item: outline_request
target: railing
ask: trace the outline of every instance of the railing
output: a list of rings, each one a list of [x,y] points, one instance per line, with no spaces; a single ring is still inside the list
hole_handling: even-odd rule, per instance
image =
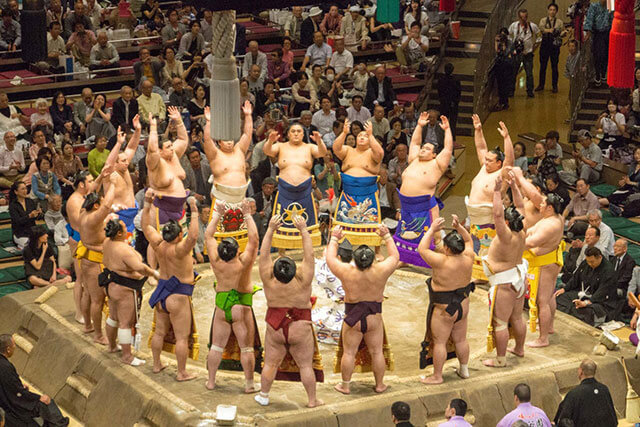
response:
[[[516,12],[525,0],[497,0],[492,11],[487,23],[482,43],[476,63],[474,85],[474,103],[473,110],[483,121],[489,115],[492,102],[492,96],[494,92],[493,78],[491,72],[496,59],[495,44],[495,38],[501,28],[509,26],[513,21]]]
[[[570,115],[570,124],[567,137],[567,142],[571,142],[571,134],[581,106],[583,99],[594,72],[592,64],[591,41],[590,37],[588,41],[583,42],[580,51],[580,57],[576,69],[575,76],[570,79],[570,89],[568,98]]]

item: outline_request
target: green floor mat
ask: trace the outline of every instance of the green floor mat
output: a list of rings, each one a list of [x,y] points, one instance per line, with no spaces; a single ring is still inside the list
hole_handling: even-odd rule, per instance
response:
[[[31,286],[26,283],[27,282],[23,282],[21,283],[8,285],[0,286],[0,297],[13,293],[32,289]]]
[[[5,271],[9,273],[13,277],[15,281],[19,281],[24,280],[26,276],[24,266],[12,266],[14,267],[9,267],[2,270],[0,271]]]
[[[613,185],[607,184],[597,184],[599,185],[594,185],[590,187],[590,190],[596,195],[600,197],[606,197],[610,195],[617,190],[618,187]]]
[[[616,233],[623,229],[634,227],[640,228],[640,224],[638,224],[624,217],[616,217],[610,216],[612,217],[603,218],[603,222],[609,226]]]
[[[640,265],[640,245],[630,244],[629,243],[627,252],[635,261],[637,265]]]
[[[18,256],[8,251],[3,248],[0,248],[0,259],[5,259],[14,257]]]
[[[628,227],[617,230],[614,230],[615,233],[626,238],[636,242],[640,242],[640,224],[634,223],[633,222],[634,226],[632,227]]]
[[[17,280],[9,269],[0,269],[0,285],[4,283],[14,282]]]
[[[1,212],[0,215],[0,220],[8,220],[10,219],[10,215],[8,211],[6,212]]]
[[[600,209],[600,210],[602,214],[602,218],[609,218],[614,217],[608,209]]]
[[[5,229],[0,229],[0,242],[12,242],[12,229],[10,228],[3,228]]]

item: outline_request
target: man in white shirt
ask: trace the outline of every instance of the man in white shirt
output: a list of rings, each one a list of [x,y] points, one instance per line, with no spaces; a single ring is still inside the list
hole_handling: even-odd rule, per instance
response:
[[[265,53],[259,51],[259,46],[257,41],[253,40],[248,43],[248,51],[245,56],[242,68],[242,76],[247,77],[252,66],[256,65],[260,67],[260,79],[264,81],[266,77],[267,73],[267,58]]]
[[[538,26],[534,23],[529,22],[528,17],[528,11],[525,9],[519,9],[518,14],[519,20],[511,24],[509,28],[509,39],[514,45],[516,50],[521,52],[516,58],[517,69],[522,62],[526,75],[526,82],[527,96],[533,99],[534,95],[533,59],[535,50],[542,41],[542,36]]]
[[[337,137],[341,132],[343,127],[343,123],[337,120],[333,122],[332,127],[332,131],[326,134],[322,137],[324,143],[327,147],[329,149],[332,147],[334,142]]]
[[[390,129],[390,125],[388,120],[385,116],[384,106],[378,104],[374,108],[374,116],[371,122],[373,129],[373,134],[375,137],[385,138]]]
[[[591,226],[600,229],[600,237],[599,241],[601,245],[604,250],[603,255],[607,257],[614,254],[614,247],[615,237],[613,232],[611,228],[606,224],[602,220],[602,212],[598,209],[588,211],[587,216],[588,221]]]
[[[303,10],[301,6],[292,6],[292,15],[285,24],[284,28],[285,32],[285,36],[289,37],[297,41],[301,40],[300,39],[300,35],[303,19],[302,14]]]
[[[335,37],[334,42],[335,52],[333,53],[330,61],[330,65],[335,69],[336,75],[336,81],[340,80],[343,75],[349,75],[349,73],[353,68],[353,56],[351,52],[345,49],[345,42],[343,37]]]
[[[108,41],[108,37],[106,31],[100,29],[97,34],[97,43],[91,48],[90,55],[90,63],[89,68],[92,70],[99,70],[113,68],[117,68],[119,65],[119,55],[117,50],[112,43]]]
[[[331,99],[327,96],[323,96],[321,99],[321,109],[314,113],[312,119],[312,123],[318,130],[322,136],[326,135],[332,131],[332,126],[336,118],[335,111],[331,110]]]
[[[354,121],[358,121],[363,124],[371,118],[371,114],[368,108],[364,107],[363,104],[364,101],[362,96],[358,95],[354,95],[352,98],[352,104],[347,110],[348,119],[352,124]]]
[[[401,43],[396,50],[396,56],[401,65],[422,71],[426,57],[426,53],[429,48],[429,41],[427,37],[421,34],[421,27],[420,23],[416,21],[411,24],[410,33],[404,36]]]
[[[323,69],[328,66],[332,56],[332,50],[330,46],[324,42],[324,37],[321,31],[316,31],[314,34],[314,43],[310,45],[307,49],[300,71],[305,72],[307,71],[307,66],[319,65],[323,67]]]
[[[19,173],[25,169],[25,163],[22,150],[16,147],[16,137],[14,133],[8,130],[4,135],[4,147],[0,147],[0,188],[10,188],[13,183],[21,178],[25,175]]]
[[[43,71],[50,71],[56,73],[61,73],[65,71],[64,67],[61,67],[59,63],[59,56],[67,54],[65,40],[61,37],[62,27],[58,21],[53,21],[49,26],[49,31],[47,34],[47,58],[43,61],[39,61],[36,66]]]

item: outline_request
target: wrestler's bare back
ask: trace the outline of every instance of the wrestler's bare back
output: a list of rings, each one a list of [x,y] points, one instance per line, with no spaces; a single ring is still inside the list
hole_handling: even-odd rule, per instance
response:
[[[400,191],[404,196],[411,197],[426,195],[434,195],[436,188],[438,182],[443,173],[439,167],[436,160],[421,161],[417,157],[406,168],[402,175],[402,183]]]
[[[279,176],[288,183],[295,186],[300,184],[306,180],[311,176],[311,171],[313,163],[312,153],[310,144],[305,144],[279,143],[278,166],[280,170]]]
[[[214,182],[227,186],[238,187],[245,185],[247,181],[246,176],[246,155],[237,143],[232,152],[226,152],[220,149],[217,150],[215,159],[208,161],[214,178]]]
[[[80,215],[81,207],[84,201],[84,196],[77,192],[73,192],[67,201],[66,207],[68,219],[69,223],[74,230],[78,231],[80,227]]]
[[[527,239],[535,238],[536,241],[541,241],[544,243],[529,249],[536,255],[543,255],[555,251],[563,237],[564,224],[562,219],[558,214],[550,217],[541,219],[532,227],[527,230]]]
[[[431,285],[434,291],[452,291],[466,286],[469,284],[473,267],[474,255],[472,250],[466,250],[462,254],[448,256],[441,254],[445,259],[432,266],[432,281]]]
[[[149,168],[149,181],[150,185],[155,191],[157,195],[165,195],[175,197],[184,197],[186,194],[183,183],[182,181],[186,178],[186,174],[179,161],[178,157],[174,154],[170,162],[168,162],[164,159],[160,158],[155,169]]]
[[[307,283],[303,283],[298,272],[295,277],[287,284],[283,284],[276,280],[273,275],[263,282],[265,295],[268,307],[272,307],[276,308],[281,307],[304,309],[311,309],[311,304],[310,299],[312,290],[310,281]]]
[[[392,272],[385,268],[379,263],[374,263],[371,267],[363,271],[352,265],[344,269],[344,272],[340,272],[338,277],[341,281],[345,294],[345,302],[350,303],[355,303],[363,301],[383,302],[384,290],[388,279]]]
[[[471,186],[471,190],[469,196],[469,203],[474,205],[479,204],[492,204],[493,200],[493,193],[496,178],[502,173],[502,168],[490,173],[486,171],[486,167],[484,164],[472,181]]]
[[[508,238],[501,238],[500,234],[496,234],[490,245],[487,260],[491,270],[494,274],[511,269],[522,262],[522,255],[525,249],[525,241],[526,235],[524,231],[516,232],[511,231]]]
[[[121,173],[119,172],[113,172],[110,177],[110,182],[105,182],[105,192],[108,188],[108,186],[113,185],[115,186],[115,194],[113,204],[114,206],[118,206],[126,209],[135,207],[135,197],[132,180],[128,170]],[[123,152],[120,156],[126,156]]]
[[[104,229],[106,218],[101,218],[99,211],[88,212],[83,209],[80,216],[79,232],[81,236],[82,243],[89,249],[100,252],[103,252],[103,243],[106,237]]]
[[[373,151],[369,148],[366,150],[357,150],[356,148],[345,146],[346,154],[343,160],[342,168],[342,172],[346,173],[352,176],[358,177],[375,176],[379,174],[380,170],[380,162],[375,162]]]
[[[190,284],[194,282],[193,265],[191,251],[185,255],[179,256],[176,252],[176,244],[171,244],[163,240],[157,247],[155,250],[158,257],[159,270],[161,279],[168,280],[171,276],[175,276],[179,281],[186,284]]]
[[[536,224],[542,219],[543,215],[533,202],[527,198],[523,198],[524,204],[524,223],[526,230],[532,227]]]
[[[110,239],[105,239],[103,247],[104,252],[103,261],[104,266],[110,270],[123,276],[135,279],[141,279],[143,276],[137,271],[130,267],[137,264],[138,265],[143,262],[142,256],[132,247],[128,244],[122,241],[114,241]]]
[[[225,292],[234,289],[239,292],[242,292],[239,288],[240,280],[244,270],[244,266],[239,256],[228,262],[222,261],[216,253],[215,256],[210,257],[212,269],[215,275],[217,283],[216,286],[216,292]]]

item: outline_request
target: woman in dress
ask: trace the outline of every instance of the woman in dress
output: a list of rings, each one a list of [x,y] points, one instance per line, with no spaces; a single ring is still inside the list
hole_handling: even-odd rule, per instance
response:
[[[293,108],[293,117],[299,117],[301,112],[305,110],[316,111],[318,102],[316,95],[316,91],[310,83],[309,85],[309,80],[305,72],[299,72],[297,75],[297,82],[292,85],[292,93],[295,104]]]
[[[73,114],[72,107],[67,104],[65,96],[62,91],[57,91],[52,98],[52,104],[49,108],[49,112],[53,122],[53,130],[55,134],[63,135],[65,141],[68,141],[78,134],[77,129],[77,125],[74,130]]]
[[[170,87],[174,77],[184,78],[184,71],[183,66],[181,61],[176,60],[175,56],[175,52],[174,48],[170,46],[166,46],[163,51],[164,67],[162,68],[162,72],[164,83],[164,87],[167,92]]]
[[[94,99],[93,103],[93,107],[87,114],[85,119],[86,127],[86,138],[93,136],[97,137],[102,136],[108,140],[115,135],[116,132],[114,127],[111,123],[111,109],[106,107],[106,97],[102,94],[97,94]]]
[[[59,185],[57,176],[51,171],[52,163],[50,159],[46,156],[37,158],[36,163],[38,170],[32,177],[31,182],[31,193],[30,197],[37,201],[40,205],[43,212],[47,211],[49,198],[55,194],[61,195],[61,189]]]
[[[36,219],[42,215],[42,211],[37,202],[28,197],[28,192],[27,185],[19,180],[13,183],[9,193],[9,210],[11,221],[11,228],[13,236],[13,240],[19,250],[23,250],[28,242],[31,228],[36,225]]]
[[[48,244],[48,234],[46,229],[42,226],[34,226],[31,230],[28,245],[24,248],[23,257],[26,277],[29,284],[34,287],[43,287],[64,284],[71,281],[70,276],[61,276],[59,279],[56,272],[56,261],[54,251]]]
[[[62,142],[62,154],[57,155],[54,160],[54,171],[59,180],[63,200],[67,200],[74,190],[72,180],[76,173],[84,169],[84,168],[80,159],[77,155],[74,155],[73,145],[69,142]]]
[[[49,108],[47,102],[44,98],[38,98],[35,103],[36,112],[32,113],[30,117],[30,121],[32,129],[40,128],[46,131],[46,133],[51,133],[54,127],[52,118],[49,112]]]
[[[208,104],[208,98],[206,95],[206,91],[203,85],[199,83],[195,85],[193,93],[194,97],[190,100],[187,106],[187,110],[189,111],[191,123],[197,123],[204,127],[205,121],[204,109]]]

